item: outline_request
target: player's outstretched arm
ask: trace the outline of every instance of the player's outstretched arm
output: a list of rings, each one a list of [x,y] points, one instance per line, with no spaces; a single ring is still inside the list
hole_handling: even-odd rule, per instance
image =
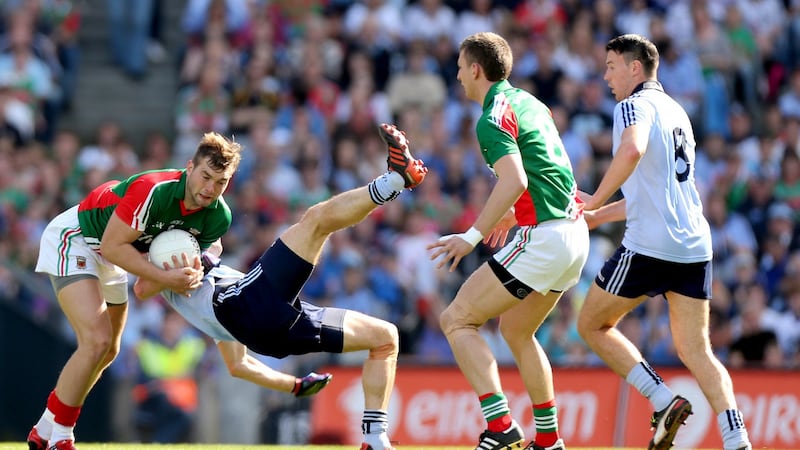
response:
[[[590,230],[594,229],[601,225],[611,222],[624,221],[626,218],[625,199],[607,204],[597,209],[584,211],[584,216]]]
[[[292,375],[277,371],[267,366],[260,361],[248,354],[246,346],[238,342],[232,341],[218,342],[217,346],[231,375],[269,389],[291,393],[298,397],[314,395],[325,387],[332,378],[331,374],[318,375],[313,372],[302,378],[298,378]]]

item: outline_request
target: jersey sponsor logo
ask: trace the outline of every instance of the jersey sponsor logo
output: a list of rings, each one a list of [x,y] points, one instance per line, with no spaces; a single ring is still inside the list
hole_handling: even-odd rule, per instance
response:
[[[87,268],[87,261],[85,257],[83,256],[76,256],[76,265],[77,269],[84,270]]]

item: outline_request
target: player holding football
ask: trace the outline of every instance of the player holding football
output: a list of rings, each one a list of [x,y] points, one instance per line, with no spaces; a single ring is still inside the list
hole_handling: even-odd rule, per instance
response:
[[[482,240],[494,246],[504,244],[509,230],[516,225],[520,227],[513,241],[476,270],[460,288],[455,298],[441,315],[440,322],[460,368],[478,396],[488,427],[479,437],[478,450],[517,448],[524,446],[524,432],[511,416],[508,401],[503,393],[495,358],[477,329],[491,318],[500,316],[500,329],[513,354],[532,403],[536,434],[528,449],[564,450],[564,443],[558,432],[557,414],[550,363],[534,334],[565,291],[576,284],[588,255],[589,243],[588,228],[581,214],[576,184],[570,162],[548,108],[528,92],[513,87],[507,80],[513,66],[513,55],[506,40],[494,33],[478,33],[468,37],[461,43],[458,61],[458,76],[467,97],[483,105],[483,114],[475,125],[481,153],[498,178],[486,204],[474,224],[467,232],[443,237],[430,247],[432,260],[441,257],[439,268],[450,262],[451,271]]]
[[[709,226],[704,216],[694,177],[695,141],[690,120],[681,106],[665,93],[656,76],[659,60],[658,48],[644,37],[628,33],[607,42],[605,79],[618,102],[614,111],[613,143],[614,157],[593,196],[585,195],[586,218],[592,227],[608,222],[627,220],[621,245],[600,271],[589,291],[579,315],[578,330],[590,347],[619,375],[649,399],[655,410],[650,422],[655,432],[648,449],[669,449],[680,426],[691,413],[691,404],[683,397],[674,395],[633,344],[615,326],[622,318],[649,297],[663,295],[667,299],[673,340],[679,357],[692,373],[715,412],[725,450],[748,450],[752,448],[736,401],[730,376],[712,352],[709,337],[709,314],[712,278],[712,244]],[[607,204],[608,199],[621,188],[625,199]]]
[[[147,298],[161,291],[167,302],[197,328],[214,338],[231,375],[265,387],[302,396],[315,394],[330,381],[332,375],[312,373],[302,378],[275,371],[248,354],[246,349],[277,358],[314,352],[340,353],[369,349],[369,355],[363,365],[362,378],[364,401],[362,450],[384,450],[392,448],[388,436],[388,405],[394,382],[399,346],[398,330],[394,324],[351,310],[318,307],[297,297],[318,261],[324,244],[331,233],[358,223],[380,205],[397,197],[404,188],[414,188],[423,181],[428,169],[410,154],[405,136],[392,125],[382,124],[380,131],[389,148],[388,171],[365,186],[345,192],[309,208],[298,222],[287,229],[245,274],[220,264],[215,258],[204,255],[202,263],[207,271],[202,285],[189,296],[164,289],[168,287],[153,279],[139,278],[133,289],[138,298]],[[201,269],[201,260],[195,257],[194,268]]]
[[[171,228],[185,229],[195,235],[202,249],[207,249],[227,231],[231,223],[231,212],[221,196],[240,163],[240,145],[214,133],[208,133],[201,139],[195,154],[184,169],[151,171],[136,174],[123,181],[110,181],[92,190],[80,203],[57,216],[48,225],[42,235],[36,271],[49,274],[60,305],[75,332],[78,346],[61,371],[54,389],[48,397],[46,409],[27,437],[29,450],[75,450],[73,430],[86,397],[103,372],[118,354],[122,332],[127,318],[127,272],[156,281],[172,289],[184,293],[199,286],[204,272],[192,267],[164,270],[153,265],[144,256],[154,235]],[[221,246],[215,246],[216,252],[221,252]]]

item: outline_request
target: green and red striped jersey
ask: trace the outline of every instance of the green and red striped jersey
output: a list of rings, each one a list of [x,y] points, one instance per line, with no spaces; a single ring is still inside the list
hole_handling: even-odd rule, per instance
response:
[[[142,232],[141,236],[131,244],[142,253],[147,252],[153,238],[158,234],[169,229],[176,228],[188,231],[196,237],[202,250],[206,249],[229,229],[232,221],[231,211],[222,197],[207,207],[190,210],[186,209],[183,201],[187,176],[185,170],[166,169],[149,171],[136,174],[123,181],[109,181],[92,190],[79,204],[78,217],[83,236],[90,247],[99,251],[101,238],[110,218],[114,213],[132,228]]]
[[[534,225],[550,220],[578,217],[580,211],[577,187],[569,159],[548,107],[528,92],[514,87],[505,79],[492,85],[484,100],[483,112],[475,127],[482,155],[491,170],[496,161],[507,154],[520,153],[528,180],[528,187],[515,204],[515,214],[519,225]]]

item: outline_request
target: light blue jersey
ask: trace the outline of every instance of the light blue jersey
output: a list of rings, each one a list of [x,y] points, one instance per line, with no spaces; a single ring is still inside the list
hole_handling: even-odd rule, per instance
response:
[[[703,214],[703,206],[694,180],[695,142],[692,126],[687,115],[680,105],[665,93],[658,82],[648,81],[637,87],[631,95],[617,104],[614,111],[613,148],[616,153],[623,132],[628,126],[637,125],[637,133],[648,134],[648,146],[637,167],[621,188],[626,201],[626,228],[622,242],[623,246],[640,254],[667,261],[682,263],[694,263],[712,260],[712,247],[710,228]]]
[[[230,286],[244,277],[243,273],[227,266],[221,265],[211,269],[205,277],[201,286],[192,292],[191,297],[179,294],[169,290],[162,291],[161,294],[172,307],[192,325],[217,341],[237,341],[234,337],[230,334],[216,318],[212,302],[214,293],[217,286]]]

